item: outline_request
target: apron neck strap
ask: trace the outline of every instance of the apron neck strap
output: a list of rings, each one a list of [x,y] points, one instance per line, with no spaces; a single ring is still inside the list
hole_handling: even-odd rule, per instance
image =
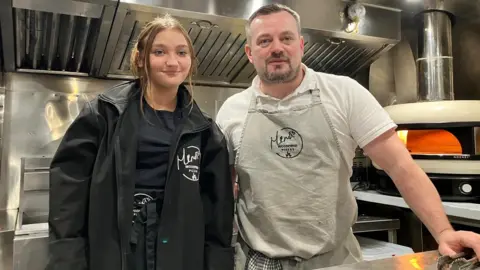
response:
[[[251,112],[256,111],[257,109],[257,104],[259,103],[259,99],[261,98],[257,93],[253,92],[251,95],[250,104],[249,102],[249,107],[248,111]],[[313,103],[321,103],[320,90],[319,88],[315,88],[313,89],[308,90],[311,95],[311,96]]]

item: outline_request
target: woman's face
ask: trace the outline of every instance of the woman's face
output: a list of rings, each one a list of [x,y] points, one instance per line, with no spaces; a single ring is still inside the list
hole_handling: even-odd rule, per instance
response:
[[[155,86],[163,88],[175,88],[185,81],[189,73],[192,63],[192,59],[187,40],[180,30],[172,29],[166,29],[157,34],[153,42],[149,57],[150,65],[149,76]]]

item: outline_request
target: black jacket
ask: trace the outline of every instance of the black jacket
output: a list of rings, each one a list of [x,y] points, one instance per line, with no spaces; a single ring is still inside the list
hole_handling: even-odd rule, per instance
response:
[[[51,163],[50,178],[50,214],[49,218],[50,244],[49,270],[132,270],[132,256],[129,244],[132,217],[137,144],[137,127],[141,116],[138,81],[118,85],[88,102],[66,133]],[[232,184],[225,138],[212,119],[204,115],[195,103],[188,105],[189,98],[184,98],[185,104],[183,125],[176,137],[176,147],[171,148],[169,166],[159,233],[161,241],[157,251],[157,269],[168,270],[233,270],[234,251],[231,246],[234,204]],[[200,149],[201,159],[188,159],[189,164],[182,157],[193,149]],[[192,180],[192,176],[197,172],[188,169],[186,165],[199,165],[200,170]],[[179,91],[189,97],[185,88],[181,86]]]

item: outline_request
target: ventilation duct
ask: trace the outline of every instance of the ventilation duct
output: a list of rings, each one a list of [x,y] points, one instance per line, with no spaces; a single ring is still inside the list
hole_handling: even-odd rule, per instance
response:
[[[418,70],[418,97],[419,101],[429,101],[450,100],[454,100],[453,68],[452,45],[452,26],[451,15],[445,11],[435,9],[433,10],[427,9],[419,15],[421,21],[418,41],[419,55],[417,60]]]

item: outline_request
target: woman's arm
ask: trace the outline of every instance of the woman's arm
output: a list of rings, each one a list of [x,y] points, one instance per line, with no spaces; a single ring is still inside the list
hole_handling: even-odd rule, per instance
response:
[[[87,227],[89,188],[93,167],[96,159],[99,140],[101,133],[98,117],[93,108],[91,103],[87,103],[78,116],[70,126],[63,138],[51,163],[50,170],[49,221],[49,259],[47,270],[88,270],[88,254]]]
[[[233,184],[231,178],[231,174],[228,157],[228,152],[225,138],[214,122],[211,134],[204,147],[201,170],[202,174],[200,178],[202,191],[204,194],[204,208],[207,213],[205,243],[205,270],[213,270],[234,269],[234,250],[232,246],[232,240],[234,216],[234,205]]]

